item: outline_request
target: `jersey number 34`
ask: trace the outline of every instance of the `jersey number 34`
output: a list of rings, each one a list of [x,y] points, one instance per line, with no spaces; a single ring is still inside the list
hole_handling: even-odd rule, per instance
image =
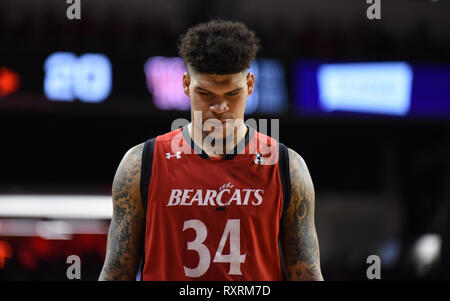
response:
[[[215,263],[230,263],[229,275],[242,275],[240,265],[245,262],[246,254],[240,254],[240,219],[229,219],[226,225],[223,233],[213,261]],[[203,244],[207,236],[207,228],[202,221],[195,219],[184,221],[183,231],[191,228],[195,230],[196,236],[194,240],[187,243],[187,249],[192,250],[197,252],[199,256],[199,262],[196,268],[191,268],[184,266],[184,272],[187,277],[200,277],[206,273],[210,266],[211,262],[211,257],[210,252],[206,245]],[[223,254],[224,246],[229,238],[230,254]]]

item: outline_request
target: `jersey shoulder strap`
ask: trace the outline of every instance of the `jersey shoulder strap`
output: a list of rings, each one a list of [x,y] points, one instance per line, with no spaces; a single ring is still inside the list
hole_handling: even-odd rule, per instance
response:
[[[142,155],[141,164],[141,169],[140,188],[141,196],[143,204],[144,211],[146,211],[148,196],[148,188],[149,188],[152,171],[153,161],[153,156],[156,137],[151,139],[147,140],[144,144]]]
[[[289,159],[288,148],[284,144],[279,142],[279,169],[281,181],[283,192],[283,209],[282,218],[284,217],[290,201],[291,187],[290,178],[289,163]]]

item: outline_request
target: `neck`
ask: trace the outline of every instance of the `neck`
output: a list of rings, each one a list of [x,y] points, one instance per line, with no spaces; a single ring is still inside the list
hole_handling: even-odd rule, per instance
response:
[[[203,131],[194,126],[192,122],[188,124],[188,131],[191,138],[196,144],[200,146],[207,155],[211,157],[224,157],[227,153],[231,153],[235,147],[245,136],[248,130],[244,123],[239,123],[233,127],[234,132],[233,135],[225,138],[213,139],[208,132]],[[233,139],[229,138],[232,137]]]

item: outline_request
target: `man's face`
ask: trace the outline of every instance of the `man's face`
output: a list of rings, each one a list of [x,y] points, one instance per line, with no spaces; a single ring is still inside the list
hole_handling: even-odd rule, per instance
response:
[[[191,105],[191,116],[194,126],[201,123],[196,119],[195,112],[201,112],[201,120],[202,132],[206,135],[213,135],[213,138],[224,138],[231,133],[236,126],[233,122],[238,119],[243,123],[246,101],[247,97],[251,95],[254,85],[254,75],[250,72],[245,71],[239,73],[223,75],[208,74],[192,72],[183,74],[183,85],[185,94],[190,97]],[[230,121],[226,122],[227,118]]]

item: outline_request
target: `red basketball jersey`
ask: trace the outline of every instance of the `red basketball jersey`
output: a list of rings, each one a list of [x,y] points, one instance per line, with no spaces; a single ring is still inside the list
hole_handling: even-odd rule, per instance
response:
[[[154,140],[153,159],[150,182],[146,191],[146,223],[144,257],[141,280],[232,280],[253,281],[282,280],[282,272],[278,245],[280,229],[280,221],[283,211],[283,189],[278,161],[278,145],[276,140],[249,127],[246,136],[235,148],[236,155],[228,155],[223,158],[210,158],[191,139],[186,126],[160,136]]]

